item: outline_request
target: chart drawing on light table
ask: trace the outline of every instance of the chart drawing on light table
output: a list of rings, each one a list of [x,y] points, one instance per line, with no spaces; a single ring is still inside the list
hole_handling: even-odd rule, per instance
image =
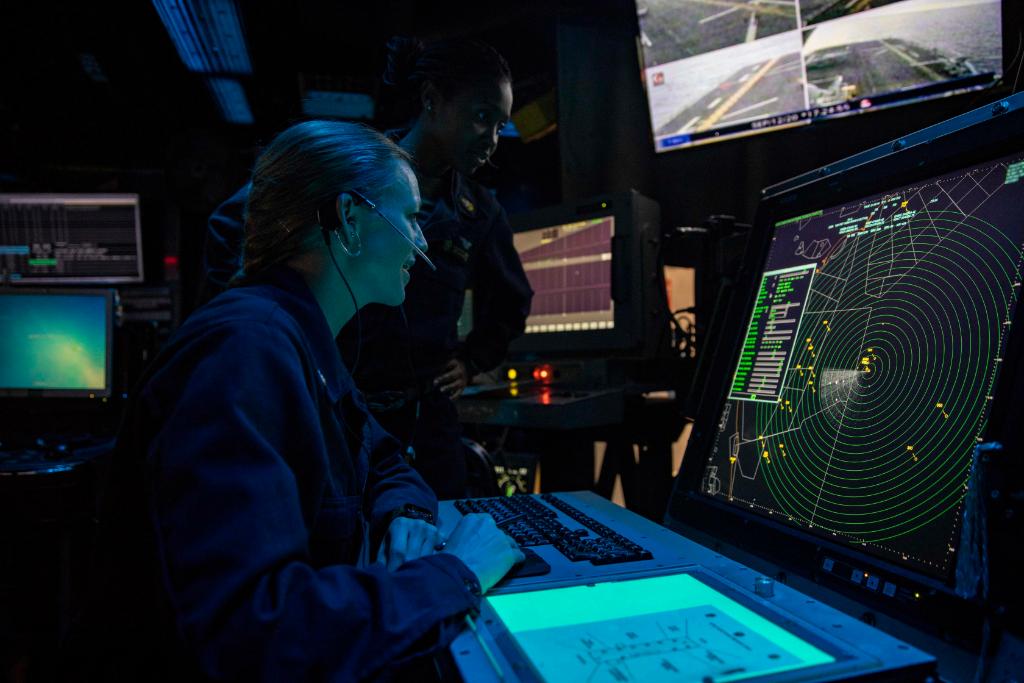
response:
[[[837,661],[834,656],[744,606],[695,577],[684,574],[610,582],[488,597],[488,602],[545,681],[586,681],[590,683],[612,683],[708,680],[725,683],[808,668]]]
[[[863,547],[922,571],[943,574],[954,552],[958,512],[965,491],[972,449],[982,434],[1021,287],[1024,190],[1024,155],[1015,155],[843,205],[778,221],[712,453],[703,472],[702,492],[806,529]]]

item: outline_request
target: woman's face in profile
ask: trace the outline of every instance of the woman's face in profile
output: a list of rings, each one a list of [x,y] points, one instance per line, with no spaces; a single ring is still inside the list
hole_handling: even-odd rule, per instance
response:
[[[443,99],[436,107],[433,119],[435,128],[434,133],[449,152],[451,166],[463,174],[470,175],[486,163],[496,149],[499,133],[509,120],[513,97],[510,83],[503,79],[497,82],[481,83],[458,92],[449,99]]]
[[[367,212],[368,224],[362,235],[362,256],[357,259],[360,268],[365,269],[363,297],[366,303],[381,303],[387,305],[400,305],[404,300],[404,289],[410,278],[409,269],[414,264],[415,256],[409,240],[413,241],[424,251],[428,246],[416,220],[416,214],[420,206],[420,193],[415,175],[407,163],[397,163],[393,181],[380,195],[376,205],[380,214],[365,206],[361,207]]]

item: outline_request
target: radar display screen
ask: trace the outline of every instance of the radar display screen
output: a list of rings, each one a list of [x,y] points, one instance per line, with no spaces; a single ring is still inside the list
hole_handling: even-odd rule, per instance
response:
[[[973,447],[981,440],[1020,292],[1024,227],[1024,154],[1016,154],[877,195],[777,221],[752,312],[701,483],[702,493],[934,576],[947,576],[956,550],[961,505],[966,489]]]

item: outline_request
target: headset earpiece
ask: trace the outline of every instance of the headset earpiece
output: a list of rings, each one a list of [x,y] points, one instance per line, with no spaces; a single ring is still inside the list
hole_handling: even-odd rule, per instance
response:
[[[361,242],[357,233],[353,230],[347,241],[342,237],[343,231],[342,219],[340,213],[340,195],[317,208],[316,215],[317,220],[321,228],[323,237],[326,245],[330,250],[330,233],[336,233],[342,250],[350,257],[355,257],[361,255]]]
[[[349,236],[348,243],[341,239],[341,231],[337,229],[336,233],[339,238],[339,242],[343,251],[351,258],[358,257],[361,253],[361,241],[357,233],[354,232]]]

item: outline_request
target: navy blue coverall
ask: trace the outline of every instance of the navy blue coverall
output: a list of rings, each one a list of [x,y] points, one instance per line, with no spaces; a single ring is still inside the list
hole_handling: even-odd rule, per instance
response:
[[[413,268],[402,309],[372,304],[361,309],[361,341],[355,380],[371,402],[371,409],[382,426],[416,452],[415,467],[442,500],[466,495],[466,468],[460,440],[461,431],[453,401],[430,385],[452,357],[462,359],[471,375],[494,368],[505,357],[510,341],[522,333],[533,294],[512,241],[512,232],[504,211],[486,188],[452,169],[448,189],[439,195],[432,212],[421,221],[430,256],[439,269],[435,273],[418,260]],[[244,187],[217,209],[209,221],[205,258],[208,289],[223,288],[241,266],[241,246],[244,235],[244,210],[249,188]],[[351,321],[342,332],[338,342],[348,364],[354,363],[360,326]],[[471,332],[460,342],[456,328],[468,289],[472,291],[474,317]]]
[[[98,605],[101,616],[91,624],[93,639],[102,645],[99,679],[121,679],[122,669],[149,669],[140,680],[357,680],[386,676],[409,658],[444,645],[457,631],[463,614],[479,605],[479,586],[473,573],[454,555],[441,553],[407,562],[392,573],[379,566],[356,565],[365,543],[377,544],[396,513],[409,504],[436,513],[436,497],[402,457],[398,443],[374,422],[341,359],[324,315],[300,274],[279,265],[250,285],[233,288],[192,314],[160,354],[128,413],[119,438],[101,529]]]

